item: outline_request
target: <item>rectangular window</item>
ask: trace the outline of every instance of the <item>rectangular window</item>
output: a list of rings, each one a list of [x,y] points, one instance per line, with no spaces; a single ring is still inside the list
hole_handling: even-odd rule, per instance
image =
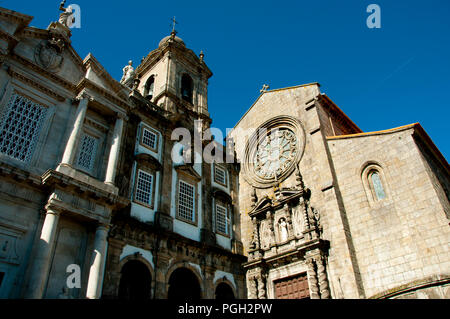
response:
[[[185,182],[180,180],[179,183],[178,206],[178,216],[189,221],[195,222],[194,216],[195,202],[195,187]]]
[[[138,171],[137,179],[135,196],[135,200],[150,206],[152,205],[153,180],[153,175],[150,174],[141,170]]]
[[[155,151],[157,151],[157,149],[158,135],[154,132],[146,128],[143,128],[142,133],[142,138],[141,143],[146,146]]]
[[[226,171],[222,168],[215,165],[214,172],[214,181],[218,183],[226,186]]]
[[[83,134],[81,142],[78,157],[77,163],[78,167],[89,172],[91,172],[94,166],[95,161],[95,157],[98,145],[98,138],[92,136],[88,134]]]
[[[216,228],[217,232],[219,232],[223,234],[228,235],[228,229],[227,212],[227,208],[221,205],[217,204],[216,205]]]
[[[0,124],[0,152],[18,160],[25,162],[30,161],[41,130],[41,128],[47,112],[47,108],[25,97],[21,96],[14,92],[8,103],[3,114]]]

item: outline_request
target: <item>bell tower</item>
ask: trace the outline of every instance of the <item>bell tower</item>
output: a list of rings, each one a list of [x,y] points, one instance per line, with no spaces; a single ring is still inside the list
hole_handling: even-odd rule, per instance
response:
[[[152,51],[144,58],[136,70],[136,76],[140,80],[138,90],[142,96],[163,109],[175,115],[190,114],[196,118],[209,119],[207,94],[208,80],[212,75],[212,73],[205,63],[203,51],[197,56],[192,50],[187,48],[183,40],[177,36],[177,32],[175,29],[175,19],[174,26],[169,36],[164,37],[159,43],[158,48]]]

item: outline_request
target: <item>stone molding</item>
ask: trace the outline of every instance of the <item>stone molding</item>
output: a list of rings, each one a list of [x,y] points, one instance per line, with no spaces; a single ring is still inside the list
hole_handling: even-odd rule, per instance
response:
[[[272,118],[260,125],[250,137],[246,144],[244,154],[244,159],[242,165],[242,175],[247,182],[254,187],[259,188],[267,188],[278,185],[282,181],[292,174],[300,160],[302,159],[306,143],[306,136],[303,124],[297,119],[291,116],[281,115],[283,116],[277,116]],[[293,132],[297,139],[296,154],[291,164],[283,172],[272,179],[263,179],[255,174],[253,164],[253,157],[258,145],[266,136],[259,136],[260,130],[265,130],[268,132],[275,129],[288,129]]]

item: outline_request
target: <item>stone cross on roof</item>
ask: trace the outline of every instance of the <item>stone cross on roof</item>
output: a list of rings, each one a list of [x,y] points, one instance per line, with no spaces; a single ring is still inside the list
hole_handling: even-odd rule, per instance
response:
[[[178,23],[175,18],[175,16],[171,19],[172,23],[172,33],[175,33],[176,35],[177,31],[175,29],[175,25],[178,24]]]
[[[266,84],[265,83],[260,91],[260,93],[264,93],[265,92],[269,89],[269,85]]]

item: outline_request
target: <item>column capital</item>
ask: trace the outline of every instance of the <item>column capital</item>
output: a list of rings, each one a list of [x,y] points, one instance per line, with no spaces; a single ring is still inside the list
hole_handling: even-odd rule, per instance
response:
[[[61,213],[61,209],[49,203],[45,207],[44,214],[47,215],[52,215],[59,216]]]
[[[116,112],[116,120],[120,120],[119,119],[121,120],[128,121],[129,118],[128,117],[126,113],[118,112]]]
[[[99,230],[105,231],[109,231],[110,227],[110,224],[98,223],[96,228],[97,232]]]
[[[86,92],[86,90],[82,90],[77,96],[75,99],[75,100],[80,101],[83,99],[86,99],[90,101],[93,101],[94,99],[91,95]]]

